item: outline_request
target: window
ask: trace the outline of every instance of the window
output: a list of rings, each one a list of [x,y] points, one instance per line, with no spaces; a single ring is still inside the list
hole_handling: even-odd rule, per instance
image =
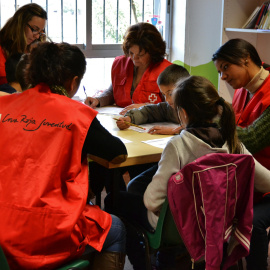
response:
[[[48,36],[52,41],[57,42],[63,41],[68,43],[75,44],[82,49],[87,59],[87,70],[82,83],[85,85],[88,95],[92,95],[95,91],[107,88],[110,83],[110,70],[114,57],[123,54],[121,47],[124,33],[129,25],[142,21],[154,24],[162,34],[167,43],[167,54],[169,54],[169,49],[170,42],[169,38],[170,20],[170,0],[56,0],[10,0],[0,2],[0,27],[2,27],[18,8],[28,3],[36,3],[43,7],[47,12],[48,16],[48,21],[45,29]],[[80,88],[79,92],[81,96],[85,96],[84,92]]]
[[[129,25],[134,24],[141,21],[153,23],[161,33],[169,45],[169,36],[165,26],[169,26],[170,15],[170,0],[95,0],[87,1],[87,12],[93,15],[87,18],[87,25],[91,29],[87,29],[87,39],[86,54],[90,57],[114,57],[122,54],[121,46],[124,34]]]

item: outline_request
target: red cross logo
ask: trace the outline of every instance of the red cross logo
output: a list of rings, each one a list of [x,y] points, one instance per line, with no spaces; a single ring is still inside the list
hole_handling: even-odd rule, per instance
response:
[[[156,102],[158,98],[156,94],[152,93],[153,94],[149,95],[148,99],[150,102],[151,103],[155,103],[155,100]]]

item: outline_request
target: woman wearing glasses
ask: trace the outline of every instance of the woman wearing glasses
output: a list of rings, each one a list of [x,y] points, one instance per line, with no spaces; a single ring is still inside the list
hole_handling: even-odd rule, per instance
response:
[[[112,83],[109,88],[96,98],[88,97],[85,102],[88,105],[94,108],[100,105],[100,107],[116,103],[118,106],[126,108],[120,113],[123,114],[133,108],[138,108],[148,103],[156,104],[162,101],[162,95],[156,82],[158,75],[171,63],[164,58],[165,54],[166,44],[156,27],[149,23],[145,23],[141,22],[131,26],[127,30],[124,37],[124,41],[122,46],[125,56],[120,56],[115,58],[111,71]]]
[[[5,66],[6,59],[10,56],[16,53],[26,53],[30,51],[30,46],[36,41],[45,41],[45,34],[44,29],[47,18],[47,14],[45,10],[37,4],[32,3],[23,6],[17,10],[13,16],[6,23],[0,32],[0,84],[7,83],[6,77]]]

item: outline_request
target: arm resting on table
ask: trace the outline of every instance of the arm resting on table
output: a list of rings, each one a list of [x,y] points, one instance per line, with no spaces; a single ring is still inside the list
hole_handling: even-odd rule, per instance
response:
[[[83,152],[92,155],[109,162],[117,163],[121,163],[125,161],[127,157],[127,151],[125,146],[123,142],[118,138],[114,136],[106,129],[101,125],[97,118],[94,118],[88,131],[83,148]]]

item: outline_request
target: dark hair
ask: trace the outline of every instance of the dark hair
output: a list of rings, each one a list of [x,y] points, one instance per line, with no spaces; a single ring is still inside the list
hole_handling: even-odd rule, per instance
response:
[[[22,90],[23,91],[29,88],[27,82],[26,84],[25,71],[29,61],[29,54],[23,54],[20,59],[17,65],[16,69],[16,73],[15,73],[17,81],[20,85]]]
[[[243,59],[248,57],[249,56],[253,63],[260,67],[262,66],[262,62],[254,46],[245,40],[241,39],[231,39],[223,45],[214,53],[212,57],[212,61],[219,60],[223,60],[233,64],[241,66],[243,63]]]
[[[6,60],[5,67],[7,81],[8,83],[17,82],[16,73],[16,71],[17,65],[22,55],[22,53],[17,53],[12,55]]]
[[[124,41],[122,47],[124,53],[128,58],[129,54],[129,49],[133,46],[138,44],[140,51],[143,49],[150,54],[152,64],[153,63],[157,63],[163,60],[166,53],[166,43],[163,39],[160,33],[155,26],[149,23],[141,22],[130,26],[127,30],[124,36]]]
[[[189,124],[206,123],[212,121],[213,118],[218,115],[219,112],[218,105],[221,105],[223,109],[219,122],[220,128],[221,133],[223,138],[227,143],[230,153],[240,153],[241,147],[237,135],[236,131],[235,116],[232,108],[230,104],[220,98],[217,91],[212,83],[207,79],[203,77],[197,76],[191,76],[185,80],[178,83],[173,93],[173,97],[175,109],[180,110],[181,108],[185,109],[189,118]]]
[[[84,55],[80,49],[76,46],[65,43],[55,43],[45,42],[37,45],[31,52],[29,56],[29,65],[26,71],[26,75],[27,83],[33,87],[40,83],[46,83],[50,88],[53,86],[60,86],[64,87],[66,82],[72,79],[77,75],[81,81],[86,69],[86,61]]]
[[[13,16],[6,23],[0,31],[0,45],[5,51],[7,58],[11,54],[19,52],[20,53],[25,53],[28,47],[25,34],[25,28],[28,22],[35,16],[39,17],[43,19],[47,20],[47,12],[39,5],[34,3],[30,3],[23,6],[18,9]]]
[[[187,77],[190,75],[188,71],[187,71],[185,67],[176,64],[172,64],[164,69],[160,74],[158,77],[157,82],[158,85],[163,85],[167,86],[172,84],[176,84],[179,79],[182,79]]]

